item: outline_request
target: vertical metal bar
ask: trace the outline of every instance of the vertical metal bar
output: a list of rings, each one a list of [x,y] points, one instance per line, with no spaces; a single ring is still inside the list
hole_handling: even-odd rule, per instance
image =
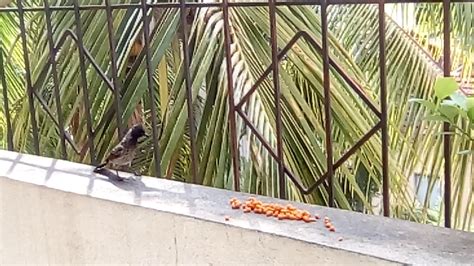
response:
[[[2,87],[3,96],[4,104],[5,116],[7,127],[7,143],[8,149],[9,151],[13,151],[14,147],[13,146],[13,135],[11,121],[9,106],[7,84],[4,70],[6,67],[4,64],[3,52],[3,48],[0,43],[0,79]]]
[[[85,62],[83,38],[82,25],[80,12],[78,0],[73,1],[74,8],[76,29],[76,33],[78,41],[78,45],[80,64],[81,84],[83,92],[84,104],[86,115],[86,119],[88,135],[88,141],[90,156],[90,161],[92,165],[95,165],[97,161],[95,152],[94,141],[94,134],[93,129],[92,118],[90,112],[90,105],[88,91],[88,86],[86,69]]]
[[[333,158],[332,135],[331,131],[332,127],[331,102],[330,86],[329,65],[328,33],[327,10],[327,0],[321,0],[321,16],[322,38],[323,73],[324,100],[325,125],[325,133],[326,137],[325,140],[326,144],[327,162],[328,183],[329,187],[328,195],[329,201],[329,206],[332,207],[334,206],[334,180]]]
[[[188,40],[186,29],[187,20],[186,19],[186,0],[180,0],[180,16],[182,32],[183,50],[184,68],[183,66],[184,72],[185,82],[187,94],[187,99],[188,119],[191,137],[190,141],[191,147],[191,162],[193,183],[197,183],[198,181],[197,157],[195,139],[196,134],[195,131],[195,125],[193,109],[192,94],[192,82],[189,71],[190,65],[189,53]]]
[[[279,187],[280,191],[279,196],[282,200],[287,198],[286,188],[286,184],[284,168],[283,146],[282,133],[282,126],[281,103],[281,93],[279,79],[279,67],[278,52],[276,14],[276,0],[269,0],[270,24],[271,43],[272,59],[272,74],[275,93],[276,123],[277,147],[278,164],[279,172]]]
[[[32,130],[34,145],[34,151],[37,156],[40,152],[39,145],[39,139],[37,123],[36,118],[36,113],[35,109],[32,83],[30,69],[30,63],[29,59],[28,48],[24,15],[24,10],[22,0],[18,0],[17,4],[18,8],[19,19],[20,29],[20,33],[22,40],[22,45],[23,53],[25,68],[25,74],[29,107],[30,118],[32,126]]]
[[[385,0],[379,0],[378,16],[379,28],[379,57],[380,79],[381,122],[382,153],[382,175],[383,183],[382,181],[383,211],[384,216],[389,217],[390,215],[390,195],[389,186],[388,155],[389,142],[388,133],[388,113],[386,73],[386,54],[385,31],[385,12],[384,10]]]
[[[114,100],[116,115],[118,136],[120,140],[123,137],[124,133],[122,122],[122,112],[120,104],[120,91],[121,89],[118,81],[117,66],[116,45],[114,39],[113,15],[110,0],[105,0],[107,20],[108,37],[110,53],[111,67],[111,71],[114,90]]]
[[[153,77],[154,72],[152,68],[152,55],[150,49],[150,29],[149,31],[150,22],[148,14],[148,6],[145,0],[141,0],[142,16],[143,29],[144,41],[145,57],[147,70],[147,83],[149,91],[150,103],[151,108],[152,128],[152,135],[154,147],[153,152],[154,152],[154,156],[155,172],[157,177],[161,176],[161,160],[159,143],[157,125],[157,118],[153,85],[154,84]]]
[[[451,228],[451,149],[450,134],[444,134],[443,140],[444,160],[444,200],[445,222],[445,227]],[[443,65],[444,72],[444,76],[447,77],[451,76],[450,49],[451,49],[450,38],[450,0],[443,0],[443,34],[444,42],[443,49],[444,67]],[[445,133],[451,132],[450,124],[445,122],[443,126]]]
[[[229,104],[229,117],[230,127],[231,149],[233,168],[233,172],[234,190],[240,191],[240,180],[239,149],[237,141],[236,123],[235,104],[234,98],[233,77],[233,71],[231,59],[232,55],[231,47],[230,24],[228,0],[223,0],[223,7],[224,29],[224,37],[226,61],[227,75],[228,96]]]
[[[52,73],[54,88],[54,95],[56,103],[56,110],[58,118],[58,122],[59,128],[62,160],[67,158],[66,142],[65,139],[64,120],[61,105],[59,83],[57,68],[56,56],[57,52],[54,46],[53,33],[51,17],[51,11],[49,3],[49,0],[44,0],[44,7],[47,31],[47,35],[50,53],[49,58],[49,62],[52,68]]]

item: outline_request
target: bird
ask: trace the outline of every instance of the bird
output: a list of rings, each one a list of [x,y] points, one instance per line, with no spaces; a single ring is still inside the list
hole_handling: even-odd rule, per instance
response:
[[[94,172],[98,172],[103,168],[110,164],[114,165],[123,166],[128,166],[129,169],[131,169],[131,164],[135,156],[135,152],[138,145],[138,140],[142,137],[149,137],[141,124],[136,124],[130,128],[122,139],[109,153],[104,162],[99,165],[95,167]],[[119,176],[118,170],[116,170],[117,176],[121,181],[123,178]],[[139,174],[134,170],[134,176],[139,176]]]

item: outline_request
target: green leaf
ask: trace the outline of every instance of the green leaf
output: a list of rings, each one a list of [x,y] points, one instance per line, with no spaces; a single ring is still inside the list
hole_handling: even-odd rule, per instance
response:
[[[451,100],[449,101],[456,105],[460,107],[464,110],[467,110],[467,97],[464,95],[465,94],[459,91],[455,91],[451,96]]]
[[[455,121],[454,120],[459,113],[460,110],[456,107],[455,106],[447,105],[442,104],[438,109],[440,113],[446,117],[451,121]]]
[[[472,108],[469,108],[467,112],[467,116],[469,117],[471,123],[474,123],[474,107],[470,107]]]
[[[474,97],[467,97],[466,102],[466,107],[468,110],[473,107],[474,107]]]
[[[449,96],[455,92],[459,87],[457,83],[453,77],[441,77],[437,78],[434,86],[435,94],[438,98],[443,99],[447,98]]]
[[[432,102],[428,100],[417,98],[412,98],[408,100],[408,102],[412,102],[420,104],[426,107],[428,110],[433,111],[436,109],[436,105]]]
[[[439,115],[429,115],[425,117],[424,120],[429,121],[433,121],[446,122],[450,122],[445,116]]]

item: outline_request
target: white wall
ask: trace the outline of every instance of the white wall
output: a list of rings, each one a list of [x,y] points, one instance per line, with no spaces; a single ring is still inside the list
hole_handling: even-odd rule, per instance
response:
[[[86,263],[105,264],[129,263],[136,264],[208,264],[227,265],[231,263],[239,264],[327,264],[331,263],[368,265],[382,263],[378,259],[268,234],[221,224],[119,203],[64,192],[0,177],[1,213],[0,264],[18,263],[23,264],[82,264]]]

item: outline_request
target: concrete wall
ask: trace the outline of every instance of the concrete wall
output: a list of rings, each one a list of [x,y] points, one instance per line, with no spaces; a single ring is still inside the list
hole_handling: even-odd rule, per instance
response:
[[[355,264],[362,265],[408,263],[466,263],[474,261],[474,255],[469,253],[474,243],[473,234],[460,232],[314,206],[295,204],[314,213],[330,216],[339,230],[335,233],[328,232],[320,221],[310,224],[270,219],[254,214],[245,214],[229,209],[228,202],[230,197],[244,198],[249,195],[152,178],[119,182],[91,173],[92,167],[56,160],[0,151],[0,264],[82,264],[86,263],[105,264],[214,264],[218,265],[273,264],[313,265],[320,264]],[[442,237],[444,245],[429,242]],[[230,215],[230,221],[224,221],[224,215]]]
[[[212,222],[109,201],[96,199],[2,178],[0,184],[2,195],[2,216],[1,223],[2,233],[0,254],[1,264],[10,263],[68,263],[112,263],[163,264],[197,263],[201,264],[256,263],[311,264],[316,263],[353,263],[374,264],[381,261],[369,257],[277,236]]]

